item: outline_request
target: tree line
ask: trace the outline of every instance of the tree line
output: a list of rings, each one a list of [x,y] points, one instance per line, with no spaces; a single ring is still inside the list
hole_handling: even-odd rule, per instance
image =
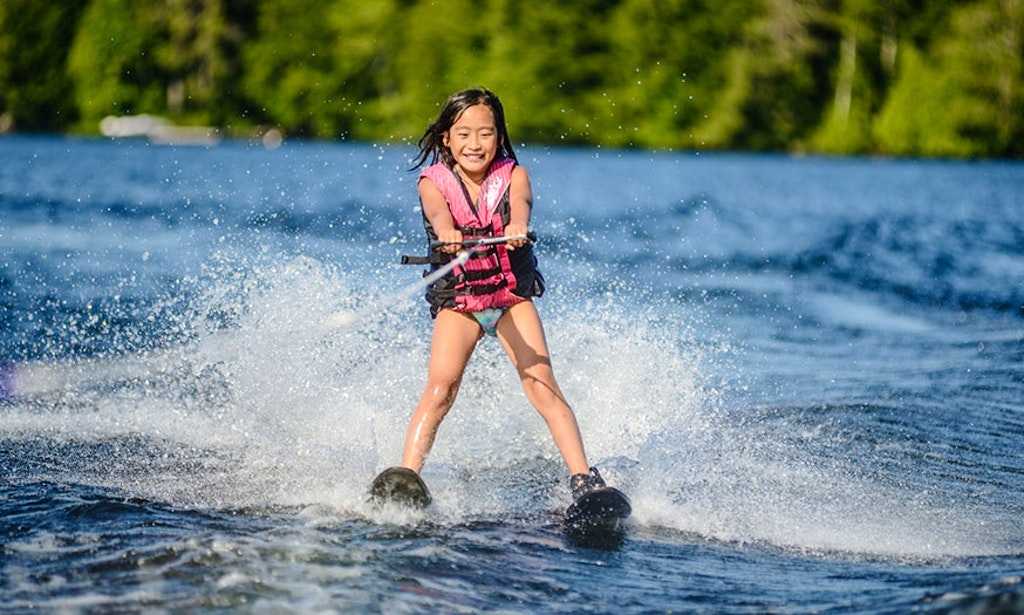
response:
[[[333,139],[416,140],[451,91],[482,84],[501,95],[516,141],[629,147],[762,150],[956,157],[1020,157],[1024,152],[1024,0],[548,0],[61,0],[3,0],[0,4],[0,130],[96,132],[99,119],[107,115],[154,113],[182,124],[214,125],[239,136],[272,126],[288,135]]]

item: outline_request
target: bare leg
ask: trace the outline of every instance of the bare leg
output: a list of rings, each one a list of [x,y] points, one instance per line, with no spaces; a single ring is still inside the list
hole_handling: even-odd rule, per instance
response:
[[[481,334],[481,327],[471,316],[446,309],[440,312],[435,320],[429,364],[427,383],[407,428],[401,466],[420,472],[433,444],[438,427],[454,402],[465,367]]]
[[[573,412],[566,401],[555,380],[540,318],[532,302],[524,301],[511,307],[498,322],[497,335],[518,372],[527,398],[545,420],[555,442],[571,474],[587,473],[589,469],[579,429]]]

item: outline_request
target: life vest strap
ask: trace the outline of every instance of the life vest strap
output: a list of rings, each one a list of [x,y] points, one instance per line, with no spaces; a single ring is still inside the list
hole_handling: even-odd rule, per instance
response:
[[[507,286],[507,281],[503,279],[499,282],[494,284],[484,285],[467,286],[459,289],[432,289],[431,294],[441,299],[453,298],[459,296],[472,295],[470,296],[487,295],[499,291]]]
[[[501,273],[501,266],[492,268],[480,270],[464,270],[462,274],[458,277],[466,281],[472,281],[485,280]]]
[[[470,238],[474,239],[490,237],[493,236],[493,228],[489,226],[482,228],[456,225],[456,228],[463,234],[464,238]]]

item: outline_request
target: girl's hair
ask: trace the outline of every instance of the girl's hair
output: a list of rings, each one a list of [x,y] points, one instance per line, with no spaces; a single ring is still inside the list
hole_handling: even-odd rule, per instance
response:
[[[437,118],[427,129],[418,142],[419,152],[412,170],[420,167],[429,159],[431,165],[439,160],[452,167],[455,162],[448,147],[444,146],[443,137],[466,109],[477,104],[485,104],[490,108],[495,118],[498,140],[498,158],[506,157],[517,161],[507,130],[503,108],[498,96],[486,89],[481,87],[464,90],[451,95],[446,102]]]

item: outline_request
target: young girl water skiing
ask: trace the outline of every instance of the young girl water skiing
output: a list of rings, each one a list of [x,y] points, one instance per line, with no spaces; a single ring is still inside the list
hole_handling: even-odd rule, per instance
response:
[[[555,379],[541,321],[531,298],[543,295],[544,282],[527,235],[531,215],[532,195],[527,170],[518,164],[507,130],[502,104],[494,93],[482,88],[464,90],[451,96],[419,142],[419,154],[414,169],[431,162],[419,175],[418,189],[426,232],[431,242],[442,241],[444,257],[434,261],[435,270],[461,250],[465,239],[507,236],[509,241],[474,250],[466,262],[428,287],[427,299],[435,319],[426,385],[407,428],[401,468],[391,468],[423,486],[418,476],[435,438],[439,426],[455,400],[465,368],[478,341],[486,334],[498,339],[517,371],[528,399],[545,421],[570,473],[570,486],[574,499],[605,484],[597,470],[588,464],[576,418]]]

